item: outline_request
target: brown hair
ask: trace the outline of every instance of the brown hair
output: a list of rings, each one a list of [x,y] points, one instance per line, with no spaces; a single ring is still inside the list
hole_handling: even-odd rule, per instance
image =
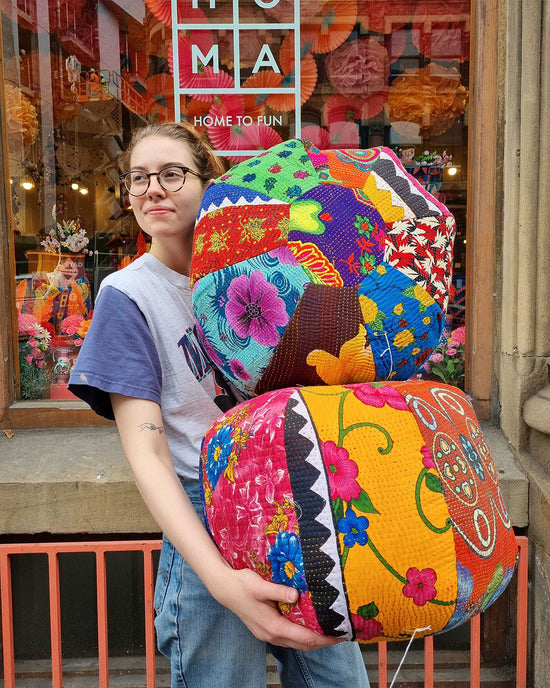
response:
[[[136,145],[149,136],[161,136],[171,138],[182,142],[186,144],[191,153],[196,166],[196,171],[208,179],[216,178],[225,172],[225,168],[221,159],[215,155],[210,145],[194,127],[187,123],[167,122],[166,123],[150,124],[135,131],[121,161],[123,165],[128,166],[133,151]]]

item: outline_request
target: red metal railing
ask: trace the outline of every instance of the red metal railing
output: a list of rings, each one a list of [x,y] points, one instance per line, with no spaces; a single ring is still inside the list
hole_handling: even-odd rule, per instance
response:
[[[63,688],[63,677],[61,636],[61,615],[58,555],[64,553],[94,553],[96,560],[97,614],[99,669],[99,688],[109,688],[109,656],[108,651],[106,553],[139,551],[143,552],[144,574],[146,688],[155,688],[156,678],[154,618],[153,602],[154,580],[153,552],[162,546],[159,540],[149,541],[127,541],[0,545],[0,598],[4,669],[4,688],[16,688],[14,649],[13,611],[10,556],[17,554],[46,554],[48,558],[52,688]],[[528,547],[527,537],[518,537],[519,557],[517,582],[516,688],[526,688],[527,666]],[[481,688],[481,646],[480,617],[476,616],[471,621],[470,650],[470,688]],[[424,688],[434,688],[434,653],[433,636],[424,638]],[[378,688],[388,688],[388,674],[387,643],[378,643]]]

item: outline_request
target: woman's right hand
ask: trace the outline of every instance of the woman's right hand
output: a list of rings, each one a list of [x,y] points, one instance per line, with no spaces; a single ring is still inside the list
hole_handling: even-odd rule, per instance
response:
[[[260,575],[250,569],[234,570],[227,566],[227,571],[224,575],[225,581],[215,590],[209,590],[219,602],[233,611],[258,639],[283,647],[291,647],[305,652],[341,642],[337,638],[323,636],[299,624],[293,622],[283,616],[278,607],[278,603],[293,604],[298,600],[298,591],[294,588],[265,581]]]

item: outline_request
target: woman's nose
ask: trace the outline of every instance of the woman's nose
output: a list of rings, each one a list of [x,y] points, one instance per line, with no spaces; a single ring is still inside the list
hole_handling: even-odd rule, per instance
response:
[[[148,193],[155,195],[165,195],[165,191],[161,185],[159,179],[159,174],[151,174],[149,178],[149,182]]]

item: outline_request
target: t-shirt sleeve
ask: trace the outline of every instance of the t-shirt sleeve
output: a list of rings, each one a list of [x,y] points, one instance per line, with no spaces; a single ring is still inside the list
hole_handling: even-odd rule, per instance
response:
[[[114,416],[109,395],[115,393],[130,397],[151,400],[161,404],[162,372],[160,362],[151,332],[144,316],[133,300],[115,288],[106,285],[101,291],[94,308],[92,321],[80,351],[69,381],[69,390],[87,403],[98,414],[112,420]]]

